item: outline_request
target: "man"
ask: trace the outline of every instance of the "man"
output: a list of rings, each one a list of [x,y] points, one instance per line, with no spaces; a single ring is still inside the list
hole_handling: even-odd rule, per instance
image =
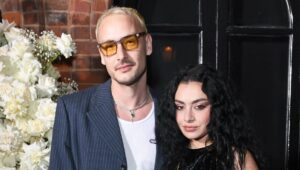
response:
[[[152,39],[150,34],[148,33],[143,19],[137,11],[131,8],[119,7],[115,7],[104,12],[97,22],[96,31],[96,35],[101,61],[106,67],[111,79],[101,85],[70,95],[65,96],[59,99],[53,132],[52,147],[50,161],[50,170],[68,169],[93,170],[115,170],[119,169],[140,170],[148,170],[159,169],[160,159],[160,155],[156,147],[154,131],[155,118],[154,111],[154,102],[146,82],[147,76],[146,57],[152,53]]]

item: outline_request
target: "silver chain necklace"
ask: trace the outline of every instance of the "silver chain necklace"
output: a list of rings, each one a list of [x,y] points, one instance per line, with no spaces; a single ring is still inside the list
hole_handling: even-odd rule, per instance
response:
[[[129,113],[131,117],[131,119],[132,123],[134,119],[136,114],[136,111],[146,105],[149,98],[151,98],[151,96],[148,90],[147,93],[147,94],[144,100],[143,101],[143,102],[131,109],[124,105],[119,103],[120,102],[117,102],[114,100],[115,105],[120,107],[122,109],[128,111],[126,112],[130,112]]]

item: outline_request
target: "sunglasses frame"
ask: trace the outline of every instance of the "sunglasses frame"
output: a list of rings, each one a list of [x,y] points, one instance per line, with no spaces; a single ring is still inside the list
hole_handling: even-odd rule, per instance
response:
[[[138,32],[140,33],[131,34],[123,37],[119,40],[117,41],[111,40],[100,43],[97,44],[97,48],[101,51],[104,56],[109,57],[110,57],[116,54],[117,52],[118,45],[116,44],[120,43],[125,50],[126,48],[126,51],[128,51],[138,48],[139,40],[139,38],[147,34],[147,32]],[[129,50],[125,47],[124,46],[122,42],[125,39],[129,37],[132,37],[130,36],[135,36],[135,37],[137,40],[137,47]],[[103,52],[104,50],[102,46],[102,44],[107,43],[107,42],[111,42],[116,45],[116,52],[110,55],[107,55]]]

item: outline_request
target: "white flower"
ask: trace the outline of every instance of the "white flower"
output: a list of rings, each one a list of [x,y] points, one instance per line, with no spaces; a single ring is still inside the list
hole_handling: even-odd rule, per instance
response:
[[[23,118],[19,118],[15,120],[15,126],[22,132],[24,136],[27,135],[29,135],[28,131],[27,133],[28,129],[28,119]],[[24,139],[24,141],[26,141],[29,139]]]
[[[50,65],[47,67],[46,74],[47,74],[51,77],[55,78],[53,79],[57,79],[62,76],[60,74],[56,67],[52,66],[54,65]]]
[[[28,115],[28,109],[29,105],[33,98],[32,97],[33,95],[31,94],[32,90],[24,83],[15,80],[10,84],[6,83],[2,83],[1,82],[0,87],[2,86],[4,90],[5,89],[1,95],[1,99],[3,100],[4,110],[4,115],[5,113],[7,119],[14,120],[18,118],[19,117],[23,117],[27,115]]]
[[[72,40],[71,36],[68,34],[66,34],[62,33],[61,38],[57,38],[56,43],[58,50],[67,58],[68,58],[72,55],[72,51],[74,54],[76,50],[74,42]]]
[[[24,38],[24,36],[22,36],[22,34],[21,29],[14,27],[13,27],[8,31],[10,32],[5,32],[5,38],[6,38],[8,42],[17,41]]]
[[[15,78],[23,82],[29,82],[33,83],[36,82],[38,75],[40,75],[42,71],[41,68],[42,68],[41,63],[36,59],[32,57],[34,56],[30,53],[25,53],[23,57],[17,64],[19,71],[16,73]]]
[[[29,41],[29,40],[24,38],[17,41],[15,40],[9,44],[10,46],[10,48],[7,54],[12,62],[13,63],[17,63],[25,54],[26,53],[32,53],[32,46]]]
[[[27,127],[26,132],[30,135],[35,137],[39,137],[44,136],[44,135],[49,129],[50,128],[47,122],[44,121],[39,119],[32,119],[27,121]]]
[[[5,107],[4,114],[5,116],[6,114],[6,118],[10,120],[14,120],[18,118],[16,117],[22,117],[26,115],[27,113],[27,107],[24,103],[24,100],[20,99],[22,98],[11,97],[9,98],[5,98],[4,109]]]
[[[39,36],[32,31],[14,27],[5,20],[0,26],[0,170],[39,170],[48,169],[49,163],[49,156],[56,105],[55,101],[59,96],[76,91],[77,83],[64,83],[58,82],[60,75],[51,62],[55,60],[58,56],[64,55],[68,58],[75,50],[75,45],[69,35],[63,34],[61,38],[58,38],[53,31],[45,31]]]
[[[52,143],[52,138],[53,132],[54,131],[50,130],[46,132],[45,137],[48,139],[49,143]]]
[[[17,153],[12,152],[8,153],[0,152],[0,169],[3,170],[16,170],[17,157]]]
[[[0,125],[0,149],[1,151],[5,151],[6,152],[11,151],[11,147],[14,140],[14,134],[10,132],[4,127]]]
[[[32,106],[36,108],[35,111],[34,117],[35,117],[34,121],[30,120],[28,124],[29,127],[26,129],[29,134],[33,136],[44,136],[49,130],[53,128],[54,120],[56,108],[56,103],[51,100],[52,99],[47,98],[43,98],[36,101],[35,102],[35,106]]]
[[[8,80],[10,79],[7,77],[1,77],[0,82],[1,80],[0,87],[0,95],[1,93],[0,97],[10,95],[12,93],[13,89],[12,84],[11,86],[12,80]]]
[[[2,71],[5,66],[3,63],[3,62],[0,61],[0,73]]]
[[[9,50],[9,46],[7,45],[3,45],[5,46],[0,47],[0,58],[2,56],[6,56],[6,54],[7,54]]]
[[[56,50],[55,44],[56,38],[56,37],[53,31],[43,31],[42,34],[37,41],[38,44],[43,47],[47,49],[47,51],[51,51]]]
[[[5,46],[0,47],[0,61],[3,65],[1,70],[0,72],[1,74],[5,74],[7,76],[12,75],[15,71],[16,67],[13,65],[11,63],[10,57],[7,55],[9,50],[8,45],[3,45]]]
[[[36,88],[34,86],[30,86],[28,90],[29,90],[31,100],[33,101],[37,99],[37,95]],[[29,97],[29,96],[28,95],[28,97]]]
[[[57,92],[56,81],[57,80],[52,77],[47,76],[49,75],[39,75],[38,78],[38,84],[36,86],[38,90],[38,95],[41,97],[50,97]]]
[[[5,32],[9,30],[11,28],[15,26],[15,25],[14,21],[13,23],[10,23],[6,20],[2,19],[2,22],[0,22],[0,32]]]
[[[6,152],[10,152],[17,151],[17,149],[21,146],[19,145],[23,142],[21,133],[14,127],[10,126],[4,127],[5,126],[0,126],[0,150]]]
[[[55,113],[56,107],[56,103],[54,102],[50,99],[46,98],[47,99],[41,99],[38,101],[39,105],[38,104],[37,110],[35,115],[39,120],[43,120],[49,126],[53,126]]]
[[[23,144],[23,149],[24,153],[21,153],[20,160],[21,160],[20,169],[21,170],[47,170],[49,165],[49,162],[50,148],[47,148],[47,144],[49,143],[43,142],[35,142],[29,145],[25,144]]]

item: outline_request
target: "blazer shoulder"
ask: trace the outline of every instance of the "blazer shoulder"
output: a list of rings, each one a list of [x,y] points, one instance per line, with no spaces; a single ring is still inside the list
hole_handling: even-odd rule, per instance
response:
[[[98,86],[94,86],[77,92],[71,93],[73,94],[68,94],[61,97],[60,96],[60,100],[64,100],[66,102],[79,102],[86,101],[91,98],[92,95],[96,93],[97,89],[100,88],[100,85],[96,85]]]
[[[62,102],[66,104],[64,105],[70,106],[74,108],[81,107],[85,107],[89,106],[92,101],[93,103],[93,100],[97,100],[98,97],[97,96],[101,95],[104,93],[108,93],[108,91],[110,92],[111,81],[109,80],[104,83],[99,85],[93,86],[88,88],[71,94],[65,95],[59,98],[58,102]]]

